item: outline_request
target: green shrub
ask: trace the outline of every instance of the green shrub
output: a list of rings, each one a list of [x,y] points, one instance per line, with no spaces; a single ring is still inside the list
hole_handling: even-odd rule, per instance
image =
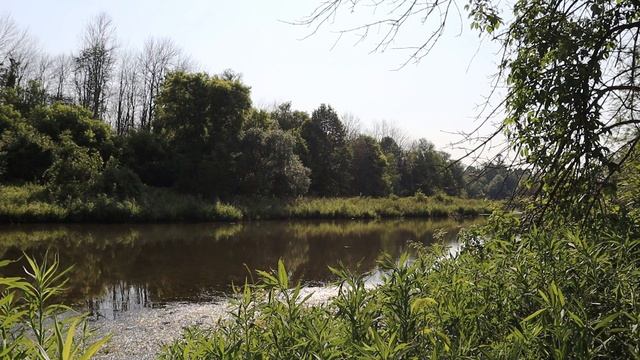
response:
[[[131,199],[135,198],[141,194],[144,186],[137,174],[130,169],[121,165],[115,158],[111,157],[105,165],[104,169],[97,178],[92,190],[96,193],[109,195],[117,198],[118,199]]]
[[[40,180],[46,169],[51,165],[53,157],[53,143],[49,137],[38,132],[30,125],[23,121],[16,121],[10,127],[0,134],[0,179],[7,181],[33,181]]]
[[[61,138],[61,143],[55,152],[55,160],[45,174],[48,189],[59,200],[78,199],[87,194],[94,184],[100,173],[102,166],[102,161],[98,153],[89,149],[78,146],[71,138],[69,134],[63,134]]]
[[[425,194],[420,190],[417,190],[414,195],[414,198],[419,201],[424,201],[426,198]]]

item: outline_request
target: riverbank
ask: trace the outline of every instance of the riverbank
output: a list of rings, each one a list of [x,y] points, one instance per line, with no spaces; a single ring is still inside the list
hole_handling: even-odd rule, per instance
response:
[[[172,303],[156,308],[145,308],[137,312],[120,314],[116,319],[110,320],[101,319],[92,321],[90,325],[96,329],[95,336],[99,338],[110,335],[110,340],[96,356],[94,360],[127,360],[131,359],[144,360],[156,359],[163,346],[178,340],[187,328],[198,328],[203,329],[214,328],[218,321],[228,319],[233,308],[233,304],[227,299],[221,299],[217,301],[202,303]],[[304,287],[300,292],[305,296],[310,296],[305,303],[308,306],[318,306],[326,303],[337,295],[338,289],[334,286],[327,286],[323,287]]]
[[[231,222],[244,220],[299,219],[338,219],[419,218],[473,217],[492,211],[495,202],[476,199],[468,199],[439,195],[428,197],[420,194],[409,197],[399,197],[393,196],[381,198],[358,197],[340,198],[315,198],[277,199],[273,198],[251,199],[243,198],[226,202],[212,201],[159,188],[146,188],[140,196],[135,199],[120,199],[102,196],[58,202],[51,199],[43,186],[31,184],[19,186],[0,186],[0,223],[38,223],[42,222],[69,223],[95,222],[102,223],[135,222],[190,222],[223,221]]]

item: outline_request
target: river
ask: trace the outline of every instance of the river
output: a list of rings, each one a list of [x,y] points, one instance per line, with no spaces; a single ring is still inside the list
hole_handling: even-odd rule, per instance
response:
[[[150,356],[159,345],[150,341],[153,337],[166,339],[177,336],[183,326],[194,324],[210,324],[224,314],[224,299],[231,294],[233,284],[241,284],[255,276],[254,269],[269,269],[276,266],[278,259],[283,259],[294,281],[299,281],[310,290],[318,293],[321,302],[324,286],[334,278],[327,267],[342,264],[353,270],[362,272],[375,271],[377,258],[384,252],[396,257],[405,251],[410,251],[409,243],[416,242],[428,245],[434,242],[434,233],[439,230],[444,231],[443,242],[454,246],[460,228],[479,223],[482,219],[461,221],[447,220],[402,220],[369,221],[266,221],[262,222],[187,224],[49,225],[0,225],[0,258],[17,260],[24,252],[38,259],[58,253],[62,267],[73,266],[63,301],[88,312],[92,321],[106,332],[117,332],[123,342],[140,339],[128,349],[124,343],[114,347],[123,357],[113,356],[107,358],[146,358],[140,351]],[[18,261],[5,269],[5,273],[14,275],[22,273],[22,266]]]

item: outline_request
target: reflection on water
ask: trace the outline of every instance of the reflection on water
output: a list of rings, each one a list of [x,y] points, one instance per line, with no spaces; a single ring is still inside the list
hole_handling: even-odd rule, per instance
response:
[[[17,259],[25,252],[40,259],[50,248],[59,254],[63,266],[74,265],[65,301],[85,304],[94,314],[111,318],[120,312],[162,305],[167,302],[211,300],[229,293],[233,284],[242,284],[251,274],[247,269],[270,269],[282,258],[295,279],[314,284],[326,282],[333,279],[327,267],[341,262],[354,270],[367,271],[375,268],[375,261],[383,251],[395,257],[406,250],[409,242],[416,241],[428,244],[432,242],[434,230],[441,229],[446,231],[444,242],[453,242],[460,227],[479,221],[458,222],[454,221],[394,220],[390,221],[333,221],[259,222],[236,224],[164,224],[142,225],[25,225],[0,227],[0,258]],[[5,270],[13,274],[21,273],[21,264],[15,263]]]

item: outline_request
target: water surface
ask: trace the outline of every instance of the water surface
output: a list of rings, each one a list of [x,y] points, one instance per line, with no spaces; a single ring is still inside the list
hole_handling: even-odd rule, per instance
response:
[[[115,318],[119,313],[178,302],[203,302],[227,295],[232,291],[232,284],[241,284],[255,274],[248,270],[273,268],[279,259],[283,259],[295,280],[300,280],[306,285],[318,285],[334,279],[326,266],[341,263],[352,269],[364,272],[375,269],[376,260],[383,252],[397,257],[413,241],[428,244],[433,243],[435,230],[445,230],[444,242],[453,243],[460,228],[482,220],[459,222],[451,220],[428,221],[422,220],[387,220],[383,221],[272,221],[229,224],[161,224],[129,225],[15,225],[0,227],[0,258],[17,259],[24,252],[40,259],[48,252],[58,253],[63,266],[74,265],[65,298],[67,302],[84,305],[97,317]],[[21,264],[17,263],[4,271],[15,275],[21,272]]]

